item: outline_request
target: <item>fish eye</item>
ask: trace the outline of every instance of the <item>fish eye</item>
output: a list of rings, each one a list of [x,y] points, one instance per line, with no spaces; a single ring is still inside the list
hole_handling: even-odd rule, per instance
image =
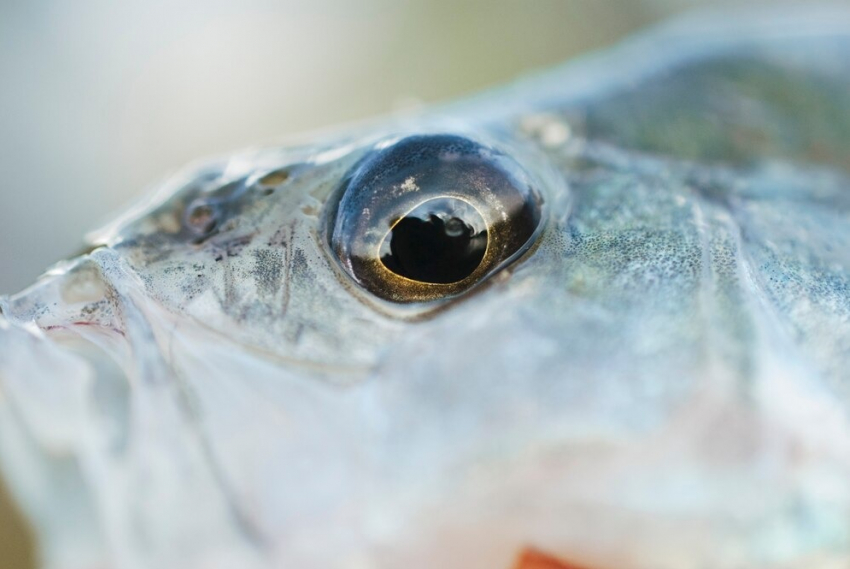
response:
[[[499,150],[457,135],[413,135],[370,153],[350,170],[329,207],[327,233],[331,250],[346,273],[363,288],[382,299],[403,303],[431,301],[458,295],[477,285],[525,251],[531,244],[541,222],[542,198],[529,177],[516,161]]]

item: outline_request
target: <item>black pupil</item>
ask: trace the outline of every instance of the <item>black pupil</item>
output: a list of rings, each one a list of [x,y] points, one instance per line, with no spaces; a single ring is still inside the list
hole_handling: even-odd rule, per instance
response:
[[[472,274],[482,261],[487,247],[487,234],[483,221],[471,206],[459,200],[447,198],[425,202],[396,223],[383,243],[381,250],[381,261],[391,271],[401,276],[417,281],[436,284],[448,284],[460,281]]]

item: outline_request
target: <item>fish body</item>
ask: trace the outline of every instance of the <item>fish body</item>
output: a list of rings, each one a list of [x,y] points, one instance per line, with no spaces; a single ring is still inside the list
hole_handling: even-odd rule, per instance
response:
[[[0,457],[10,485],[38,531],[45,568],[385,568],[508,569],[528,549],[592,569],[844,568],[850,559],[850,12],[809,11],[784,18],[695,19],[657,30],[615,49],[481,97],[295,146],[256,149],[188,168],[92,238],[92,252],[56,266],[27,291],[0,299]],[[392,185],[395,200],[417,190],[418,160],[377,159],[410,140],[440,140],[449,135],[498,166],[538,209],[533,236],[467,287],[428,295],[374,294],[333,243],[348,188],[365,176],[377,185],[385,168],[413,168],[412,180]],[[354,219],[378,215],[365,206]]]

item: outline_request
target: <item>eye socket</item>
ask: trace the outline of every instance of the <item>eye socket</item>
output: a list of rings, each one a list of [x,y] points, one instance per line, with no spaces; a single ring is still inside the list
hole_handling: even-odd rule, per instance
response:
[[[458,295],[473,287],[517,256],[529,246],[540,224],[542,200],[526,173],[513,159],[497,150],[456,135],[410,136],[369,155],[351,169],[330,207],[328,235],[331,248],[343,268],[359,285],[380,298],[402,303],[429,301]]]

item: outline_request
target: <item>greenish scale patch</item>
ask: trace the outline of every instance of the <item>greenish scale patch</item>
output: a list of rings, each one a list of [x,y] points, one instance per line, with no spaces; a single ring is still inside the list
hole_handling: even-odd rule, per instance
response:
[[[603,269],[609,284],[612,278],[620,283],[613,290],[631,290],[648,286],[659,287],[693,285],[699,278],[701,249],[690,206],[692,198],[684,187],[672,187],[661,180],[642,179],[614,174],[575,187],[577,198],[571,230],[574,249],[585,267]],[[611,286],[594,286],[596,290],[611,290]],[[616,274],[611,274],[612,265],[617,267]]]
[[[651,153],[658,153],[701,162],[718,161],[747,166],[767,159],[803,160],[850,170],[850,85],[841,74],[828,74],[801,66],[781,65],[770,59],[751,56],[713,59],[660,73],[628,90],[621,91],[588,107],[584,119],[587,138],[605,140],[624,147]]]

